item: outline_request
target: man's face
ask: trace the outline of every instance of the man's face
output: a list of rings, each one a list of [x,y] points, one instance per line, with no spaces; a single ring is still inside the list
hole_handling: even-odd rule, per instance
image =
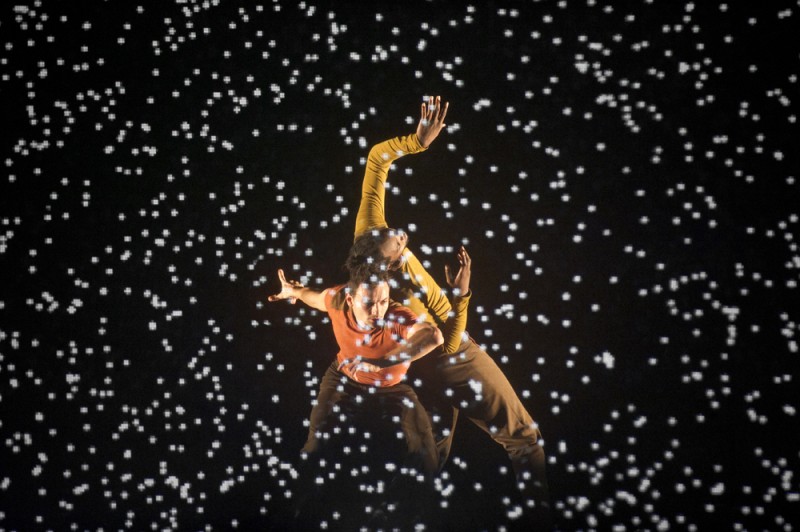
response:
[[[383,256],[389,263],[389,269],[398,269],[402,264],[403,254],[408,242],[408,236],[404,231],[397,229],[391,229],[388,233],[380,249]]]
[[[389,304],[389,287],[386,282],[382,282],[376,285],[370,286],[362,284],[358,289],[355,294],[348,294],[346,299],[353,311],[355,317],[359,325],[369,328],[373,328],[377,326],[377,321],[383,319]]]

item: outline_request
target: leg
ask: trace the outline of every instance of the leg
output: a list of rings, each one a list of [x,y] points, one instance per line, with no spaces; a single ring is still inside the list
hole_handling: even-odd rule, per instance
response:
[[[541,441],[541,433],[503,373],[491,357],[478,347],[474,342],[470,341],[462,350],[451,356],[439,366],[438,371],[446,397],[450,389],[449,400],[506,450],[511,460],[519,487],[537,524],[549,523],[549,496],[545,468],[545,456]]]
[[[438,455],[433,436],[430,418],[412,388],[405,384],[397,384],[392,394],[400,410],[400,423],[406,443],[407,451],[406,465],[413,468],[428,477],[436,473],[438,469]]]
[[[412,364],[408,374],[408,381],[414,384],[416,392],[427,413],[431,423],[438,456],[438,468],[440,472],[448,459],[451,448],[459,410],[453,406],[451,400],[442,393],[444,386],[436,367],[444,362],[448,357],[437,350]]]
[[[332,418],[340,409],[340,404],[351,395],[346,386],[341,382],[342,374],[336,370],[336,362],[326,370],[321,381],[318,395],[309,417],[310,424],[307,439],[301,451],[301,459],[299,467],[298,491],[294,509],[294,514],[296,519],[306,515],[307,506],[313,506],[312,502],[317,498],[322,478],[318,478],[318,468],[325,451],[326,443],[330,436],[327,431],[331,425]]]
[[[409,529],[433,508],[436,493],[433,487],[432,478],[438,470],[438,455],[429,417],[413,389],[406,384],[402,383],[391,387],[376,390],[373,399],[377,404],[380,419],[390,420],[390,428],[386,435],[396,442],[401,432],[404,445],[402,462],[389,482],[384,502],[371,525],[378,527],[391,523]],[[386,445],[387,450],[394,446]],[[383,431],[387,428],[383,423]]]
[[[324,440],[329,437],[324,432],[330,423],[331,416],[337,413],[341,401],[349,396],[346,386],[341,382],[342,374],[335,369],[335,363],[326,370],[321,381],[316,403],[313,407],[309,419],[309,429],[307,439],[302,451],[304,458],[308,459],[312,455],[319,453],[322,449]]]

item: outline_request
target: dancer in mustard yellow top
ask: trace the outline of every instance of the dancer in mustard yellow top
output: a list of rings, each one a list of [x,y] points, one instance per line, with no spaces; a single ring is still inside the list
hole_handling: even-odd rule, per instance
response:
[[[433,97],[421,105],[421,117],[415,133],[378,143],[369,152],[362,187],[362,195],[356,222],[354,242],[349,254],[347,265],[351,272],[360,270],[389,271],[393,274],[392,298],[441,329],[444,336],[444,346],[415,364],[412,370],[423,382],[419,395],[426,407],[431,408],[431,402],[448,404],[452,423],[441,434],[436,434],[441,468],[447,458],[458,413],[466,416],[506,450],[513,465],[518,485],[524,498],[525,515],[535,531],[551,527],[543,443],[541,433],[501,370],[489,355],[466,334],[467,305],[472,292],[454,294],[452,304],[408,247],[408,235],[400,230],[390,228],[385,218],[385,186],[391,164],[404,155],[415,154],[426,150],[444,128],[448,105]]]

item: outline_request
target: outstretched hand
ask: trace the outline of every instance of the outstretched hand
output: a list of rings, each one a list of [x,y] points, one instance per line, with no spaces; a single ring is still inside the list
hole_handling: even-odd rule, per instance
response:
[[[460,267],[454,278],[452,275],[449,266],[445,264],[445,274],[448,285],[453,288],[457,295],[464,295],[468,293],[470,289],[469,287],[471,274],[471,259],[463,245],[456,254],[460,265]]]
[[[449,105],[448,101],[442,104],[440,95],[435,97],[431,96],[428,101],[421,104],[421,116],[417,127],[416,134],[421,145],[426,148],[432,143],[439,134],[446,126],[444,122]]]
[[[278,277],[281,283],[281,290],[279,293],[269,296],[268,301],[272,302],[276,301],[285,300],[292,304],[296,303],[297,297],[294,290],[305,287],[297,281],[287,280],[282,269],[278,269]]]

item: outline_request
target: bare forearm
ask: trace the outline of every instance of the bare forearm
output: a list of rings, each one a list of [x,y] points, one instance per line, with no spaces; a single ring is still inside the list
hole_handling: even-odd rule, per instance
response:
[[[389,367],[401,363],[408,362],[412,362],[428,354],[443,343],[443,337],[441,332],[435,327],[425,324],[409,338],[405,344],[399,345],[394,349],[387,353],[382,359],[376,360],[369,361],[379,367]]]
[[[295,288],[293,292],[293,296],[308,306],[318,310],[325,311],[326,309],[324,301],[325,290],[318,290],[306,287],[302,287],[300,288]]]

